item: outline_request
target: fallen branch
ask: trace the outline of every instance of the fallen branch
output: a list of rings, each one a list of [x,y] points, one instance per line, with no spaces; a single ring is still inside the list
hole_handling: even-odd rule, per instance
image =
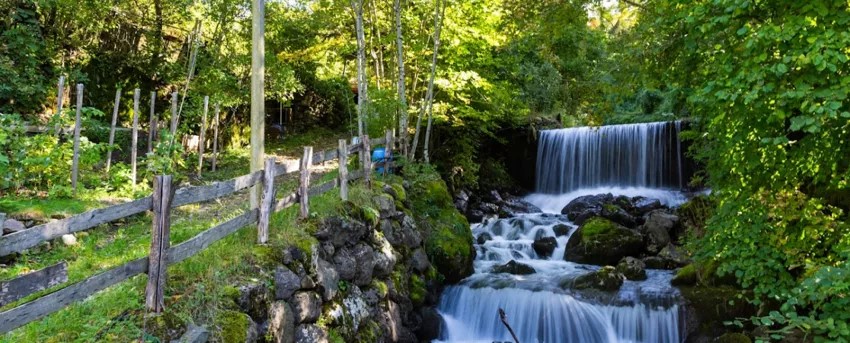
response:
[[[514,331],[508,323],[506,317],[506,315],[503,309],[499,308],[498,311],[501,320],[508,330],[513,338],[515,343],[519,343],[519,341]]]

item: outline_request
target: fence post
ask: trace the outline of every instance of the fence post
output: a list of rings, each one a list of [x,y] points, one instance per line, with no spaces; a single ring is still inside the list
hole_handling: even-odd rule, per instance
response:
[[[275,179],[274,174],[275,160],[272,156],[265,160],[263,175],[263,187],[262,198],[259,210],[258,231],[258,243],[263,244],[267,243],[269,235],[269,228],[270,216],[275,197],[275,188],[274,183]]]
[[[166,253],[170,244],[170,221],[171,203],[174,192],[172,188],[172,176],[168,175],[154,177],[152,200],[154,217],[152,223],[152,239],[149,257],[148,274],[148,280],[145,291],[145,302],[147,310],[159,313],[164,309],[164,290],[166,277],[167,259]]]
[[[198,176],[200,177],[202,173],[203,167],[203,163],[204,157],[203,157],[205,145],[205,134],[207,122],[208,107],[209,101],[209,96],[205,96],[203,104],[203,111],[202,122],[199,135],[199,142],[198,151],[199,157]]]
[[[394,132],[391,128],[386,131],[385,155],[384,160],[384,164],[383,175],[385,176],[389,174],[389,170],[391,165],[391,159],[393,151],[394,139]]]
[[[157,130],[157,116],[155,112],[156,92],[155,90],[150,93],[150,119],[147,149],[147,152],[150,153],[153,151],[153,143],[156,138]]]
[[[173,143],[174,137],[176,134],[178,123],[178,108],[177,104],[178,102],[178,92],[172,92],[172,105],[171,112],[172,110],[171,120],[171,124],[170,129],[172,137],[172,145]]]
[[[364,176],[364,180],[367,188],[371,188],[371,171],[372,167],[371,156],[371,147],[368,135],[363,135],[361,138],[363,149],[361,155],[363,157],[362,161],[362,165]]]
[[[343,201],[348,200],[348,168],[347,164],[348,160],[348,147],[347,143],[345,139],[339,139],[338,155],[339,167],[338,166],[339,174],[339,178],[340,196]]]
[[[112,118],[110,131],[109,136],[109,145],[107,150],[106,171],[108,172],[111,166],[113,146],[114,142],[115,129],[116,127],[120,101],[121,88],[118,88],[116,91],[114,103],[113,114]]]
[[[134,91],[133,120],[132,122],[131,145],[131,172],[132,184],[135,186],[137,179],[138,136],[139,109],[140,93],[140,89],[136,88]]]
[[[55,116],[56,121],[55,126],[55,136],[59,137],[61,130],[61,113],[63,108],[64,94],[65,77],[63,74],[59,79],[58,83],[57,104],[57,108]]]
[[[80,140],[81,122],[81,109],[83,101],[83,96],[84,86],[81,82],[77,87],[76,115],[74,133],[73,149],[72,170],[71,180],[73,193],[76,196],[77,188],[79,157]]]
[[[303,156],[300,162],[300,185],[299,192],[300,214],[300,218],[307,218],[309,215],[309,195],[310,173],[310,168],[312,164],[312,160],[313,150],[311,146],[305,146]]]
[[[215,104],[214,123],[214,128],[213,149],[212,164],[211,169],[213,172],[216,171],[216,167],[218,150],[218,144],[219,122],[219,110],[220,112],[219,104]]]

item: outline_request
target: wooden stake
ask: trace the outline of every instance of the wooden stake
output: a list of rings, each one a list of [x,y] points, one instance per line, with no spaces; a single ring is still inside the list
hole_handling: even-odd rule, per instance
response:
[[[267,243],[269,235],[269,226],[270,216],[275,198],[274,176],[275,164],[275,159],[271,157],[265,160],[263,175],[263,190],[261,204],[259,209],[258,230],[258,243],[263,244]]]
[[[156,138],[157,132],[157,116],[155,112],[155,108],[156,96],[157,94],[155,90],[150,93],[150,109],[149,120],[150,118],[149,128],[147,152],[149,153],[153,152],[154,142]]]
[[[84,85],[81,83],[77,85],[77,93],[75,126],[74,131],[73,151],[72,170],[71,181],[73,194],[76,195],[77,190],[77,186],[79,162],[80,135],[81,127],[81,111],[83,100]]]
[[[340,196],[343,201],[348,200],[348,168],[347,164],[348,160],[348,147],[347,143],[345,139],[340,139],[338,144],[339,144],[338,150],[339,172]]]
[[[109,137],[109,145],[107,151],[106,172],[109,172],[111,165],[114,140],[115,130],[117,122],[118,113],[120,102],[121,87],[116,90],[113,112]]]
[[[307,218],[309,215],[309,195],[310,173],[310,168],[312,165],[312,147],[309,146],[304,147],[304,152],[300,166],[300,185],[299,192],[300,214],[300,218]]]
[[[198,173],[198,177],[200,177],[202,173],[203,167],[205,139],[205,133],[207,122],[208,107],[209,101],[209,96],[205,96],[204,99],[203,111],[202,122],[199,135],[199,143],[198,150],[199,160]]]
[[[56,123],[55,124],[55,135],[59,136],[61,128],[61,114],[63,109],[64,93],[65,75],[60,76],[58,83],[57,104],[57,108],[55,116]]]
[[[212,168],[213,173],[216,169],[218,149],[218,144],[219,122],[219,111],[220,109],[218,104],[216,103],[214,113],[214,134],[213,145]]]
[[[393,151],[394,138],[394,134],[392,129],[388,129],[386,132],[385,155],[384,158],[384,166],[383,175],[385,176],[389,174],[389,170],[391,165],[391,161],[390,161]]]
[[[164,309],[164,290],[166,277],[167,259],[166,253],[170,245],[170,217],[171,201],[174,193],[172,187],[172,176],[168,175],[155,177],[153,185],[154,189],[152,197],[153,205],[152,239],[149,257],[148,278],[145,293],[145,301],[147,310],[159,313]]]
[[[264,43],[265,25],[265,0],[252,0],[252,53],[251,76],[251,133],[250,142],[251,150],[250,171],[254,172],[259,170],[263,167],[265,114],[264,107],[264,85],[265,47]],[[255,185],[250,192],[250,208],[254,209],[259,206],[260,192],[259,185]]]
[[[176,133],[178,122],[178,92],[172,92],[172,108],[171,123],[170,130],[172,137],[172,144]]]
[[[372,167],[371,158],[371,148],[368,135],[363,135],[361,139],[363,146],[363,150],[360,155],[363,157],[362,164],[364,176],[365,183],[367,188],[371,188],[371,171]]]
[[[134,91],[134,96],[132,128],[131,139],[131,175],[132,183],[135,187],[137,179],[137,171],[138,139],[139,106],[140,96],[140,89],[136,88]]]

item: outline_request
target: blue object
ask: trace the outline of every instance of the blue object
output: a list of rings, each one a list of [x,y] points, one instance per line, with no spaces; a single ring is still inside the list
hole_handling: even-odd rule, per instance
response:
[[[373,150],[371,158],[373,164],[378,164],[379,166],[376,170],[377,173],[383,173],[384,171],[384,164],[386,156],[386,152],[384,147],[380,147]]]

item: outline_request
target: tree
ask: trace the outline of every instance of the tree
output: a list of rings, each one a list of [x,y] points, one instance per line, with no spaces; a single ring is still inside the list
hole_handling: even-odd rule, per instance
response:
[[[397,54],[398,76],[398,81],[397,85],[399,105],[399,134],[402,145],[402,154],[406,156],[408,148],[407,134],[408,132],[408,115],[407,98],[405,92],[405,78],[404,55],[404,41],[402,33],[401,7],[400,0],[394,0],[394,6],[395,22]]]
[[[434,92],[434,80],[436,76],[436,71],[437,59],[440,42],[440,35],[442,11],[441,0],[435,0],[434,21],[433,45],[430,76],[425,96],[420,102],[421,105],[417,121],[413,143],[410,153],[410,159],[414,160],[421,130],[422,117],[428,114],[428,128],[431,128],[431,117]],[[427,152],[428,138],[428,134],[426,131],[426,137],[424,145],[424,152],[425,160],[428,160]]]
[[[365,126],[364,117],[368,116],[367,108],[368,104],[368,81],[366,73],[365,39],[364,35],[363,18],[363,0],[351,0],[351,6],[354,13],[357,45],[357,78],[358,96],[357,107],[358,135],[361,136],[365,134]]]

